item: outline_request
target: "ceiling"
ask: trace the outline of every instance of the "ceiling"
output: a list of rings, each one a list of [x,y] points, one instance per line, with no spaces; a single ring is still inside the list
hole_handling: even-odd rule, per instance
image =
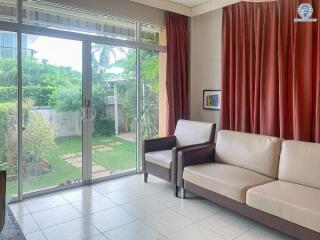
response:
[[[146,5],[165,10],[178,13],[184,15],[191,17],[197,16],[206,13],[223,7],[240,1],[242,0],[129,0],[131,1]]]
[[[170,1],[179,3],[180,4],[185,5],[189,7],[195,7],[201,4],[203,4],[210,1],[211,0],[170,0]]]

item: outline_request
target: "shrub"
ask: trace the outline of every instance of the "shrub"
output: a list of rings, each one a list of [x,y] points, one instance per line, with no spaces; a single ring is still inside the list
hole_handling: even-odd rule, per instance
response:
[[[104,136],[111,136],[115,134],[115,121],[113,119],[109,118],[104,120],[98,121],[95,124],[95,135]]]
[[[49,104],[49,100],[51,96],[54,92],[56,88],[52,87],[43,87],[33,86],[23,87],[23,96],[24,98],[28,98],[33,100],[36,106],[48,106]],[[13,101],[17,99],[17,88],[18,87],[15,86],[11,87],[0,87],[0,102],[9,102]]]
[[[6,161],[5,150],[5,138],[7,130],[8,119],[10,112],[12,108],[12,104],[10,103],[0,103],[0,163],[2,163]]]
[[[82,104],[82,97],[81,88],[72,85],[62,88],[56,89],[56,90],[51,96],[49,101],[49,105],[56,108],[56,110],[60,112],[69,111],[75,111],[79,110]]]
[[[48,167],[45,163],[49,153],[55,146],[54,137],[54,132],[50,124],[46,122],[39,114],[34,113],[30,113],[28,122],[25,130],[23,135],[24,151],[24,167],[27,172],[31,175],[38,175],[43,174],[51,170],[49,165]],[[41,167],[39,168],[38,166],[45,166],[45,170]]]

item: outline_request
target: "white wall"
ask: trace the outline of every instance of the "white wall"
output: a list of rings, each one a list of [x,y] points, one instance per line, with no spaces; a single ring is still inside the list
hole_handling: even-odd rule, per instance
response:
[[[204,89],[221,90],[221,44],[222,22],[222,8],[208,13],[191,18],[191,40],[190,73],[190,111],[192,120],[214,122],[218,126],[220,115],[220,111],[206,110],[203,109],[202,100],[202,93]]]

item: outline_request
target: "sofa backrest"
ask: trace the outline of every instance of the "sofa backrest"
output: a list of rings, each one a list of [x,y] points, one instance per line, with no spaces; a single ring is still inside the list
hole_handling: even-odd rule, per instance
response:
[[[182,146],[194,144],[202,143],[210,141],[213,142],[214,138],[215,124],[211,123],[194,121],[184,120],[178,120],[174,135],[176,136],[177,140],[177,146]]]
[[[320,144],[311,143],[294,141],[284,141],[282,147],[279,168],[279,180],[295,183],[312,187],[320,188]]]
[[[264,175],[276,179],[278,175],[279,162],[281,147],[282,139],[277,138],[273,137],[260,135],[237,132],[231,131],[221,130],[218,134],[216,146],[216,150],[215,157],[216,162],[227,164],[244,168]]]

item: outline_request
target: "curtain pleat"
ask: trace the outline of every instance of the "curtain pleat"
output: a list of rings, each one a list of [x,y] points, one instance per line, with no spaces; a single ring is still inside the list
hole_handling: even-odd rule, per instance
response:
[[[170,12],[166,12],[166,20],[167,42],[167,77],[166,81],[168,100],[168,136],[174,133],[176,124],[179,119],[189,119],[188,82],[188,57],[189,45],[188,41],[189,37],[188,30],[188,17]]]
[[[294,22],[294,18],[298,18],[297,9],[301,1],[295,0],[280,0],[276,2],[242,2],[224,8],[223,13],[222,58],[222,103],[221,128],[231,130],[268,135],[291,139],[314,142],[320,142],[320,49],[320,4],[318,0],[309,0],[314,9],[313,18],[317,18],[319,22],[300,23]]]

